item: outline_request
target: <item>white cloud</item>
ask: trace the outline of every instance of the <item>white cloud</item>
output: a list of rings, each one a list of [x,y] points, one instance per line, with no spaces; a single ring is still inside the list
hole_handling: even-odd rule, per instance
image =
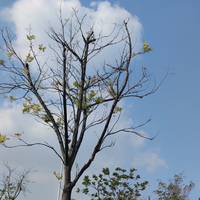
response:
[[[131,139],[131,142],[134,148],[142,148],[144,146],[145,142],[146,139],[143,138],[136,135],[133,135]],[[147,135],[143,130],[139,130],[139,133],[143,136],[147,136]]]
[[[49,24],[56,30],[60,31],[61,28],[59,22],[58,18],[60,5],[62,10],[63,19],[67,19],[71,16],[73,7],[78,11],[79,18],[87,14],[85,19],[85,23],[83,23],[83,33],[89,30],[92,25],[94,28],[95,35],[99,35],[101,31],[103,35],[110,34],[114,27],[116,23],[122,24],[124,20],[130,19],[128,25],[131,31],[134,31],[131,35],[133,42],[137,43],[135,50],[136,51],[140,48],[142,43],[141,39],[142,35],[142,26],[137,17],[132,15],[126,10],[116,5],[112,5],[106,1],[102,2],[98,2],[92,3],[93,7],[88,8],[81,5],[81,3],[77,0],[60,1],[56,0],[42,0],[38,1],[34,0],[20,0],[15,2],[11,8],[6,8],[0,11],[0,16],[6,20],[12,23],[13,30],[16,35],[15,47],[22,57],[23,59],[27,55],[29,47],[26,41],[27,29],[31,24],[33,34],[35,35],[39,44],[43,43],[46,47],[47,45],[52,42],[47,35],[46,32],[49,32]],[[104,51],[97,57],[102,63],[104,59],[109,61],[113,60],[113,62],[118,54],[119,56],[119,49],[123,49],[122,48],[124,44],[119,44]],[[117,33],[117,29],[112,35],[113,36]],[[105,38],[104,41],[106,42],[109,38]],[[49,56],[49,51],[47,56]]]
[[[52,133],[47,127],[42,124],[37,122],[34,117],[29,115],[25,114],[22,113],[23,108],[22,104],[13,102],[12,103],[8,101],[4,101],[3,105],[0,109],[0,130],[2,134],[13,135],[16,133],[21,133],[23,137],[27,138],[27,134],[30,140],[38,141],[42,140],[47,139],[47,141],[53,141],[55,140],[51,137]]]
[[[19,111],[21,107],[20,105],[15,104],[11,104],[7,101],[4,101],[3,106],[0,110],[0,124],[1,132],[7,131],[5,132],[10,133],[13,131],[16,131],[16,126],[20,124],[22,125],[23,124],[23,120],[19,117]]]
[[[135,152],[135,153],[133,157],[133,166],[138,167],[145,167],[148,172],[154,172],[157,168],[161,167],[168,168],[167,164],[166,164],[165,160],[159,157],[159,150],[157,149],[150,149],[150,150],[143,152]]]
[[[90,4],[91,7],[96,7],[94,6],[98,5],[98,2],[92,1]]]

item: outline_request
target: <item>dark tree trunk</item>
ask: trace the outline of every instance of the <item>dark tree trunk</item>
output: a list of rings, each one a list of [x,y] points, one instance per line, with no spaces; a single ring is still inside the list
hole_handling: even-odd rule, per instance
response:
[[[71,200],[71,198],[72,188],[68,187],[64,188],[66,187],[64,187],[62,195],[62,200]]]
[[[71,200],[71,195],[73,187],[72,188],[71,181],[71,170],[69,166],[64,166],[64,186],[62,196],[62,200]]]

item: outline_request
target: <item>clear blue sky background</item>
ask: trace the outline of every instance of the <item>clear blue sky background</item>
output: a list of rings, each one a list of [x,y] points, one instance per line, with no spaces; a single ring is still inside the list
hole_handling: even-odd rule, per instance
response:
[[[200,94],[199,87],[200,83],[199,74],[200,70],[199,61],[199,40],[200,30],[199,23],[200,15],[199,11],[200,1],[172,1],[128,1],[119,1],[119,4],[122,5],[133,14],[138,16],[144,28],[144,39],[148,41],[154,49],[153,53],[148,55],[148,58],[144,60],[145,65],[150,65],[154,68],[161,68],[170,66],[174,75],[168,77],[158,92],[154,95],[144,100],[142,105],[144,109],[141,114],[144,116],[151,112],[153,117],[153,121],[149,130],[155,130],[155,125],[162,131],[154,141],[149,143],[149,145],[155,145],[159,144],[162,150],[162,155],[166,160],[169,167],[168,171],[160,173],[157,178],[163,177],[170,178],[174,172],[184,171],[188,178],[196,183],[199,183],[199,154],[200,148],[199,144],[200,136],[200,105],[199,107]],[[192,199],[197,199],[199,196],[199,186],[193,193]]]
[[[118,1],[110,0],[110,4],[117,4],[127,10],[133,15],[137,16],[144,29],[143,32],[143,39],[148,42],[154,51],[144,56],[137,64],[147,67],[150,71],[154,72],[158,83],[166,73],[165,68],[170,67],[172,75],[169,75],[158,91],[153,95],[143,99],[135,100],[134,105],[134,111],[132,114],[132,118],[143,121],[152,115],[153,121],[143,128],[150,136],[154,136],[159,131],[159,135],[152,141],[147,141],[145,147],[146,149],[154,147],[159,148],[161,157],[164,158],[168,166],[168,169],[159,169],[153,173],[148,173],[143,167],[138,168],[138,172],[144,179],[149,181],[151,186],[147,191],[150,193],[152,189],[156,189],[156,179],[160,178],[165,181],[173,177],[174,173],[185,171],[185,175],[187,176],[186,183],[190,180],[195,181],[196,187],[190,196],[192,200],[200,198],[200,175],[199,173],[200,161],[199,157],[200,147],[199,143],[200,139],[200,92],[199,88],[200,84],[199,48],[200,42],[199,40],[200,30],[199,22],[200,16],[199,10],[200,6],[200,0],[169,0],[165,1],[153,0],[124,0]],[[1,8],[12,5],[13,1],[1,0]],[[81,1],[83,6],[89,7],[91,1]],[[123,167],[128,168],[135,166],[129,166],[127,161]],[[0,26],[5,25],[5,22],[0,21]],[[132,150],[130,148],[130,160]]]

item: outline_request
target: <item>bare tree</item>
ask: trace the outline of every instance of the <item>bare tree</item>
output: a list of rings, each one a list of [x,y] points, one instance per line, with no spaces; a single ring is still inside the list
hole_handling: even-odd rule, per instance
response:
[[[2,38],[6,46],[2,50],[8,56],[8,60],[0,60],[0,70],[7,75],[0,83],[0,92],[12,101],[24,99],[23,114],[28,113],[37,117],[38,121],[48,126],[54,130],[60,147],[60,151],[56,150],[54,147],[47,143],[29,143],[22,138],[21,133],[14,134],[23,144],[14,146],[24,146],[43,145],[53,150],[60,158],[64,166],[63,180],[64,180],[62,200],[70,200],[72,190],[83,173],[91,164],[95,158],[96,154],[106,147],[110,147],[114,145],[114,141],[109,145],[105,145],[105,140],[110,136],[122,132],[132,133],[144,138],[150,139],[136,130],[151,120],[151,119],[136,127],[125,127],[121,129],[116,129],[116,125],[119,119],[123,108],[119,106],[119,102],[126,98],[142,98],[154,93],[159,87],[162,82],[158,85],[152,80],[152,76],[145,67],[141,67],[141,77],[131,83],[131,75],[134,71],[134,67],[130,62],[135,56],[149,52],[153,49],[144,41],[141,50],[137,52],[133,52],[133,46],[128,26],[128,20],[121,24],[116,24],[110,34],[104,36],[102,33],[96,34],[93,27],[85,34],[83,27],[86,15],[79,19],[76,9],[73,14],[69,19],[63,19],[61,9],[60,11],[59,20],[61,28],[58,32],[51,26],[47,34],[57,46],[49,46],[55,54],[54,64],[47,59],[42,62],[40,55],[47,49],[41,44],[37,49],[35,43],[35,37],[30,31],[27,37],[29,44],[29,51],[26,58],[22,58],[13,45],[13,38],[6,29],[2,30]],[[84,166],[79,166],[80,169],[76,171],[76,175],[72,177],[72,169],[86,133],[93,128],[101,126],[97,133],[98,137],[97,142],[93,144],[93,149],[90,157],[86,158]],[[114,57],[115,65],[104,61],[98,69],[94,67],[91,72],[91,61],[102,51],[111,46],[119,44],[124,43],[123,49],[119,49],[119,54],[118,59]],[[6,135],[1,135],[1,142],[4,146],[9,147],[5,141],[8,139]],[[17,90],[19,95],[15,95]]]
[[[30,170],[24,170],[24,172],[23,173],[15,172],[15,169],[11,169],[9,165],[6,163],[4,163],[4,165],[7,169],[8,171],[9,172],[2,175],[2,182],[0,185],[0,200],[14,200],[18,197],[20,193],[26,194],[24,193],[28,191],[27,186],[30,181],[28,178],[28,174],[32,171]]]

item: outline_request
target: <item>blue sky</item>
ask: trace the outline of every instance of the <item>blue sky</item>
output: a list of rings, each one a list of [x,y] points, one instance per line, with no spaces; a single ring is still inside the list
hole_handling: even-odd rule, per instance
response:
[[[118,144],[112,149],[104,150],[110,155],[112,163],[107,165],[111,167],[115,167],[115,152],[118,151],[119,157],[123,162],[116,162],[116,164],[128,169],[134,167],[138,169],[138,173],[146,180],[150,181],[150,184],[145,195],[150,195],[152,190],[156,189],[157,184],[156,179],[166,180],[173,177],[174,173],[178,173],[184,171],[187,178],[184,183],[188,183],[190,179],[195,182],[196,186],[191,195],[191,199],[198,199],[200,187],[199,165],[200,165],[199,157],[200,145],[199,147],[200,133],[200,108],[199,104],[200,96],[199,88],[200,82],[199,76],[200,72],[199,65],[199,41],[200,29],[199,24],[200,14],[199,10],[200,4],[198,0],[191,1],[187,0],[178,1],[178,0],[159,1],[139,0],[126,0],[116,1],[110,0],[111,6],[115,4],[131,13],[132,16],[137,16],[143,28],[141,34],[142,40],[146,40],[154,50],[135,62],[137,66],[145,66],[149,71],[154,73],[156,78],[157,82],[161,81],[166,72],[166,68],[170,67],[172,75],[168,76],[158,91],[154,94],[143,99],[135,99],[127,102],[132,105],[131,109],[126,109],[126,115],[134,121],[143,122],[151,116],[153,120],[147,125],[141,129],[150,136],[154,136],[159,131],[159,135],[152,141],[139,141],[143,144],[138,148],[134,147],[126,149],[118,149]],[[157,156],[157,163],[161,162],[154,171],[148,170],[148,162],[143,163],[138,161],[136,154],[143,156],[146,155],[153,159],[153,155]],[[31,167],[33,161],[29,160],[29,154],[34,155],[34,148],[25,152],[19,149],[19,153],[23,155],[21,163],[26,161],[25,167]],[[1,157],[13,163],[14,167],[19,165],[18,160],[11,157],[12,151],[1,148],[4,153]],[[16,1],[12,1],[2,0],[1,5],[2,10],[7,6],[11,7]],[[34,195],[37,190],[37,183],[35,183],[32,193],[27,195],[28,200],[34,197]],[[0,26],[11,26],[1,15]],[[82,6],[90,8],[91,1],[80,1]],[[44,173],[46,165],[38,164],[34,167],[38,168]],[[43,158],[38,156],[34,158],[34,163],[41,163]],[[53,160],[48,158],[49,166],[53,162],[59,162],[57,158],[52,156]],[[28,2],[28,0],[21,0],[21,4],[25,10],[27,5],[23,2]],[[46,176],[54,169],[49,169],[47,174],[44,178],[43,185],[48,179]],[[107,159],[106,155],[101,155],[96,159]],[[0,132],[4,128],[5,124],[0,123]],[[2,101],[1,112],[6,107]],[[57,185],[55,183],[48,188],[53,188]],[[21,109],[16,107],[17,111],[13,111],[14,114]],[[123,159],[120,157],[123,153],[126,155]],[[108,164],[102,160],[104,167]],[[45,156],[48,151],[42,150]],[[43,187],[41,182],[38,186]],[[24,29],[26,28],[26,24],[24,24]],[[123,143],[127,141],[122,139]],[[133,140],[137,140],[134,136]],[[60,166],[57,163],[56,167]],[[92,170],[88,172],[92,173]]]

